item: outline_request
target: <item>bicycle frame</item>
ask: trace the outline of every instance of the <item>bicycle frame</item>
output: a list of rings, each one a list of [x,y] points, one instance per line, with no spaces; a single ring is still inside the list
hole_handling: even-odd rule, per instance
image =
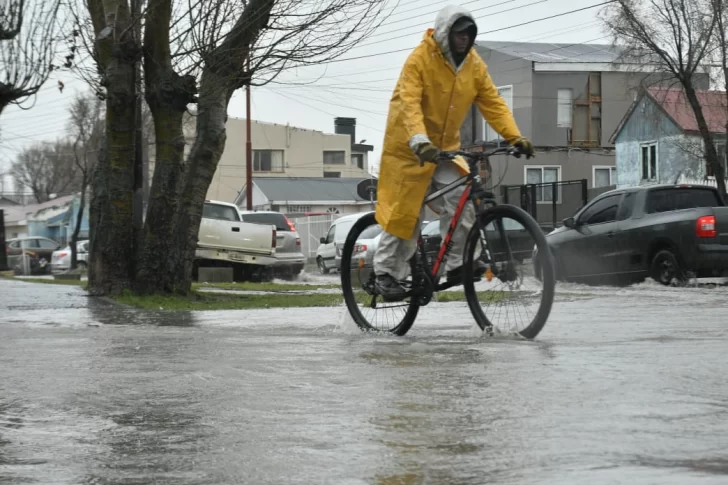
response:
[[[434,261],[430,272],[424,271],[435,288],[439,278],[438,274],[442,265],[446,262],[452,248],[452,238],[459,222],[466,205],[469,201],[473,201],[476,217],[482,212],[482,204],[497,205],[494,195],[484,189],[481,184],[481,177],[476,163],[470,163],[470,173],[454,181],[426,197],[423,204],[426,204],[466,184],[466,186],[459,200],[454,214],[450,221],[448,230],[438,252],[438,256]],[[498,219],[496,222],[498,231],[505,242],[506,254],[509,261],[513,257],[510,244],[505,236],[505,230],[502,224],[502,220]],[[426,260],[421,235],[418,239],[418,245],[424,262]],[[486,240],[485,229],[481,228],[481,244]],[[490,260],[490,255],[486,243],[483,248]],[[477,204],[479,199],[481,203],[481,207]],[[434,290],[439,291],[445,287]]]

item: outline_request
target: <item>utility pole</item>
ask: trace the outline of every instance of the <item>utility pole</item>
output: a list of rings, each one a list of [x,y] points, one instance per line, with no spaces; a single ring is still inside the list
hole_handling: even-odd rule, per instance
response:
[[[246,88],[246,180],[246,202],[247,210],[251,211],[253,208],[252,196],[253,192],[252,181],[252,151],[251,128],[251,87],[252,75],[250,71],[250,53],[247,60],[247,64],[249,79]]]

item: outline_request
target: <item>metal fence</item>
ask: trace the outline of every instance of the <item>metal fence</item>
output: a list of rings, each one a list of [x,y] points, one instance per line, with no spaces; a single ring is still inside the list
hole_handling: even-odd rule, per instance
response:
[[[301,239],[301,250],[306,257],[311,259],[315,258],[318,247],[320,243],[320,238],[325,237],[332,223],[339,215],[331,214],[294,218],[291,219],[295,225]]]
[[[588,202],[604,192],[615,189],[615,185],[589,189],[586,179],[533,184],[501,186],[501,202],[519,206],[535,218],[545,231],[561,226],[564,219],[573,215]]]
[[[501,194],[502,202],[519,206],[534,217],[545,230],[549,230],[559,226],[562,220],[572,215],[588,201],[587,179],[533,184],[501,186]]]

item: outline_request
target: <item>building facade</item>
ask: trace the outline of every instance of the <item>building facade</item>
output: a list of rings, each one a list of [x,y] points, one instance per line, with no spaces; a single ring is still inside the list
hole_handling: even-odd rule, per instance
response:
[[[537,150],[537,156],[531,160],[497,157],[491,161],[495,180],[505,185],[587,179],[589,188],[617,185],[615,146],[609,139],[632,104],[642,86],[664,82],[652,66],[637,66],[620,63],[620,52],[610,45],[584,44],[573,45],[529,43],[479,42],[476,46],[501,94],[513,111],[516,121],[524,136],[532,140]],[[500,137],[488,125],[474,106],[461,131],[464,145],[479,140],[493,141]],[[700,82],[707,85],[709,77],[705,76]]]
[[[713,183],[714,177],[704,158],[704,145],[692,110],[682,90],[653,88],[644,91],[635,102],[613,134],[612,139],[616,146],[618,187],[627,187],[639,185],[688,181],[703,183]],[[697,95],[710,130],[713,135],[716,149],[726,172],[726,139],[727,105],[725,92],[713,91],[699,91]]]
[[[369,176],[369,155],[374,146],[359,143],[356,137],[356,120],[352,118],[334,118],[334,134],[286,125],[252,121],[251,126],[253,177],[308,178],[365,178]],[[227,136],[226,145],[207,193],[208,199],[232,202],[239,196],[246,183],[246,119],[229,117],[226,124]],[[187,157],[195,139],[195,125],[193,117],[187,117],[184,124],[186,141],[185,152]],[[149,173],[151,179],[154,169],[154,147],[150,151]]]

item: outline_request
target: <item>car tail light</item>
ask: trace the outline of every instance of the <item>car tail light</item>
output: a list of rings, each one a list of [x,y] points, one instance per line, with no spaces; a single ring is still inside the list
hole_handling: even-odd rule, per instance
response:
[[[717,233],[715,225],[715,217],[711,215],[712,216],[704,216],[697,219],[696,224],[696,236],[702,238],[712,238],[716,237]]]
[[[299,236],[297,239],[296,237],[296,246],[301,246],[301,240]]]
[[[277,245],[276,241],[277,237],[277,234],[276,229],[273,229],[272,234],[272,248],[276,248]]]
[[[62,252],[58,254],[58,258],[62,258],[66,256],[69,253],[63,252]]]
[[[296,230],[295,226],[292,221],[285,216],[284,217],[289,227],[292,232],[295,232]]]
[[[367,251],[367,246],[364,244],[356,244],[354,247],[354,253],[365,252]]]

